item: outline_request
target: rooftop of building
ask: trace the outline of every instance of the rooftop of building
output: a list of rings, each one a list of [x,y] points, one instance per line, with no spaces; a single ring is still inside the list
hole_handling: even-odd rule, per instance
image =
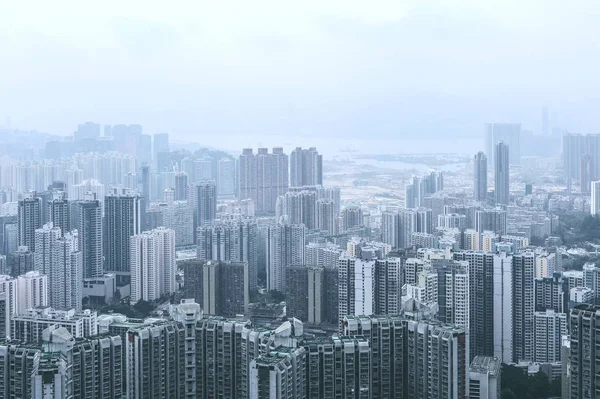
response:
[[[470,366],[470,371],[474,372],[483,373],[489,373],[493,375],[498,375],[500,372],[500,367],[501,363],[499,359],[495,357],[485,356],[476,356],[473,360]]]

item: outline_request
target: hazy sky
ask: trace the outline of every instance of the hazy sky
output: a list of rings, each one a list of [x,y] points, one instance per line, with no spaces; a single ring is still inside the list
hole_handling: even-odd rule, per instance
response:
[[[116,1],[86,2],[78,0],[36,1],[0,1],[0,125],[10,115],[13,126],[69,135],[79,121],[93,120],[102,123],[141,123],[148,134],[163,130],[182,138],[219,134],[267,134],[386,137],[480,136],[485,121],[516,121],[535,131],[540,129],[541,105],[548,104],[562,126],[572,131],[598,132],[600,102],[599,1],[544,0],[382,1],[347,0],[259,1],[172,1]]]

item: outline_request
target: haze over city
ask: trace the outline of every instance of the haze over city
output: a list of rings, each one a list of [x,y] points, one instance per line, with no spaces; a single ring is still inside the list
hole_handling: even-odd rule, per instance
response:
[[[312,399],[600,399],[600,101],[599,2],[442,0],[436,1],[179,1],[170,3],[134,0],[91,2],[61,0],[0,3],[0,397],[11,399],[143,399],[147,398]]]
[[[295,3],[271,1],[179,2],[169,8],[158,2],[127,1],[87,4],[75,1],[47,2],[6,2],[0,8],[0,47],[3,63],[0,79],[0,108],[13,127],[69,136],[75,124],[88,119],[108,124],[139,123],[151,132],[169,131],[175,140],[206,141],[214,147],[219,143],[213,137],[252,135],[271,146],[271,137],[381,138],[448,139],[447,147],[453,151],[465,146],[452,144],[456,138],[480,139],[483,124],[490,120],[523,123],[524,129],[540,133],[542,104],[550,107],[557,125],[572,132],[596,132],[599,82],[595,77],[599,64],[596,20],[600,7],[595,1],[578,2],[579,7],[569,7],[562,1],[462,1],[310,1]]]

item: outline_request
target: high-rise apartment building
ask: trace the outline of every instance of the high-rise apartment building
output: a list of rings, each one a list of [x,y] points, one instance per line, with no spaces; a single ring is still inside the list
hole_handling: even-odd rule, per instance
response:
[[[592,216],[595,216],[600,214],[600,181],[592,181],[591,184],[590,210]]]
[[[313,398],[323,398],[339,396],[341,398],[372,398],[371,351],[368,341],[364,336],[344,336],[321,339],[317,338],[304,341],[303,344],[307,358],[306,363],[307,397]]]
[[[174,201],[188,201],[188,175],[184,172],[180,171],[175,173],[175,177],[174,178],[175,182],[174,191],[175,196]]]
[[[169,152],[169,137],[168,133],[157,133],[159,134],[154,134],[153,139],[153,159],[156,165],[158,158],[158,154],[162,152]]]
[[[533,341],[535,301],[534,277],[535,271],[535,254],[529,251],[512,255],[513,261],[513,330],[514,341],[513,343],[514,357],[515,361],[531,361],[533,357]]]
[[[558,313],[567,313],[569,308],[569,284],[568,279],[562,277],[562,273],[554,273],[552,277],[536,278],[534,281],[534,288],[535,292],[534,296],[535,300],[535,311],[540,312],[540,311],[553,310]]]
[[[251,361],[249,368],[249,388],[250,398],[269,398],[292,399],[306,397],[306,377],[305,373],[306,361],[306,353],[304,348],[291,348],[279,347],[274,350],[262,355]]]
[[[482,233],[486,231],[492,232],[496,234],[505,235],[507,227],[507,215],[506,210],[498,208],[491,208],[487,209],[475,210],[474,227],[478,233]]]
[[[335,214],[335,208],[333,200],[323,199],[319,199],[316,203],[316,222],[315,229],[326,232],[327,235],[333,235],[337,234],[338,219],[338,215]]]
[[[201,226],[209,224],[216,218],[217,196],[216,186],[214,181],[205,181],[195,184],[195,192],[196,210],[195,212],[197,220],[197,225]]]
[[[387,244],[392,245],[393,248],[405,248],[411,246],[412,233],[432,233],[433,227],[432,210],[427,208],[405,209],[400,209],[396,208],[387,210],[382,213],[381,232],[382,230],[382,241]]]
[[[472,251],[454,252],[454,259],[468,262],[469,292],[469,335],[470,355],[472,359],[478,356],[492,356],[494,353],[494,315],[493,311],[494,307],[494,276],[493,272],[494,262],[494,254],[489,252]]]
[[[117,286],[127,283],[130,272],[130,237],[141,233],[141,205],[139,195],[126,190],[119,191],[115,188],[110,194],[105,197],[105,229],[104,234],[105,270],[118,274]]]
[[[451,325],[447,325],[431,322],[407,320],[405,335],[407,344],[405,348],[407,360],[405,364],[408,369],[405,379],[406,385],[405,398],[416,398],[420,397],[435,398],[451,398],[456,399],[466,397],[468,366],[468,351],[467,336],[465,330]]]
[[[186,361],[184,341],[185,331],[181,323],[165,322],[130,329],[126,334],[126,362],[127,374],[126,383],[127,397],[132,399],[157,398],[175,398],[184,397],[187,389],[191,389],[190,384],[186,384]]]
[[[513,256],[504,251],[494,255],[493,266],[493,343],[494,352],[493,355],[499,359],[502,363],[510,363],[514,361],[514,348],[513,329],[514,321],[513,314],[514,310],[513,287]]]
[[[598,365],[600,360],[600,334],[597,326],[600,321],[600,306],[585,304],[578,304],[571,310],[569,323],[570,325],[570,335],[568,363],[570,364],[568,376],[570,376],[570,398],[574,399],[593,398],[597,397],[597,391],[600,386],[600,374],[598,369]]]
[[[600,166],[597,164],[600,159],[600,135],[596,134],[581,134],[565,133],[562,137],[562,144],[563,166],[564,176],[567,181],[577,181],[594,180],[600,178]]]
[[[512,164],[519,165],[521,156],[520,153],[520,146],[521,124],[515,123],[492,123],[486,124],[485,135],[486,154],[491,165],[495,167],[497,159],[497,155],[495,150],[498,143],[503,142],[507,145],[510,150],[510,155],[507,159]]]
[[[94,278],[103,276],[103,237],[102,208],[101,201],[95,199],[95,194],[89,194],[82,200],[74,202],[73,206],[74,220],[74,228],[78,230],[79,248],[82,254],[84,278]]]
[[[259,237],[258,236],[258,227],[255,221],[243,219],[233,219],[229,220],[221,220],[215,221],[211,226],[200,226],[197,230],[197,242],[198,258],[202,260],[215,260],[227,262],[244,262],[248,263],[249,270],[249,278],[250,290],[255,290],[257,282],[258,254]]]
[[[361,226],[364,224],[364,220],[363,213],[361,208],[357,206],[347,206],[342,212],[342,232],[346,232],[353,227],[357,226]]]
[[[27,246],[31,251],[35,251],[35,230],[42,227],[42,206],[41,199],[37,197],[35,191],[28,191],[23,193],[18,202],[18,246]]]
[[[532,361],[539,363],[555,363],[561,361],[561,350],[562,338],[568,334],[567,324],[568,318],[566,313],[557,313],[553,310],[548,310],[541,312],[534,312],[533,331],[533,350]]]
[[[232,199],[236,197],[236,161],[233,159],[227,158],[223,158],[217,161],[217,193],[220,199]]]
[[[487,198],[487,156],[482,152],[478,152],[474,158],[474,199],[478,201],[485,201]]]
[[[49,299],[49,305],[57,309],[81,309],[82,292],[83,288],[83,263],[81,251],[79,251],[78,234],[67,233],[63,235],[59,227],[53,227],[52,222],[35,231],[36,252],[34,254],[34,267],[36,271],[48,275]]]
[[[290,163],[290,187],[323,185],[322,156],[317,151],[315,147],[304,149],[297,147],[290,155],[289,161]]]
[[[304,265],[305,245],[305,225],[283,224],[269,225],[267,229],[266,246],[267,290],[285,291],[286,271],[289,266],[300,265]]]
[[[249,334],[251,330],[249,321],[240,319],[228,319],[221,317],[204,317],[194,324],[195,332],[195,355],[191,363],[196,368],[195,381],[196,397],[207,398],[216,395],[229,398],[242,398],[247,397],[248,383],[243,381],[247,381],[248,374],[247,365],[242,359],[244,352],[242,345],[243,333]]]
[[[131,302],[135,304],[140,300],[151,301],[158,299],[162,295],[168,295],[176,291],[175,275],[177,270],[175,259],[175,231],[161,227],[159,228],[136,235],[130,237]]]
[[[437,192],[443,190],[443,174],[439,171],[431,171],[427,176],[412,176],[410,180],[405,185],[405,208],[416,208],[424,206],[424,197]]]
[[[252,149],[244,149],[239,159],[239,199],[251,199],[255,201],[257,213],[274,214],[276,207],[276,203],[277,197],[286,193],[289,186],[288,156],[284,154],[282,148],[273,148],[273,152],[270,155],[267,148],[259,148],[258,153],[254,154]]]
[[[282,221],[282,217],[287,222],[293,224],[303,224],[309,230],[314,230],[317,226],[317,195],[316,191],[306,190],[289,192],[282,196],[278,197],[277,202],[276,213],[275,213],[277,221]]]
[[[183,291],[184,295],[184,298],[192,299],[199,304],[203,302],[203,265],[207,261],[195,259],[189,259],[178,264],[178,267],[183,270],[185,283]]]
[[[66,193],[62,191],[54,191],[52,194],[52,200],[47,203],[49,221],[53,223],[54,227],[60,228],[63,233],[71,231],[71,218],[69,202],[66,197]]]
[[[370,315],[374,314],[375,288],[374,280],[375,260],[365,260],[358,258],[348,256],[344,254],[338,259],[338,273],[339,283],[338,290],[339,294],[338,299],[338,318],[341,322],[346,316],[365,315]]]
[[[245,262],[232,262],[206,261],[203,266],[203,312],[208,315],[229,316],[234,316],[248,313],[248,307],[250,300],[248,264]]]
[[[495,203],[501,205],[509,205],[510,194],[509,153],[509,147],[501,140],[495,147],[494,181],[495,195]]]

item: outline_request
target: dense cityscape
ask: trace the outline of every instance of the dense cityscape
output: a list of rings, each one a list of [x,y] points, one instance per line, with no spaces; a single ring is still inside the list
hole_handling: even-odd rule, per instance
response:
[[[506,398],[534,397],[595,398],[600,387],[597,366],[600,321],[599,182],[600,136],[550,131],[545,108],[541,133],[533,135],[514,123],[489,123],[481,130],[486,149],[470,156],[455,154],[383,155],[354,152],[328,159],[315,148],[246,148],[237,154],[170,141],[169,134],[145,134],[139,125],[80,124],[70,138],[5,128],[0,132],[5,141],[0,159],[0,314],[0,395],[9,398]],[[538,148],[536,142],[550,146],[547,156],[530,155]]]

